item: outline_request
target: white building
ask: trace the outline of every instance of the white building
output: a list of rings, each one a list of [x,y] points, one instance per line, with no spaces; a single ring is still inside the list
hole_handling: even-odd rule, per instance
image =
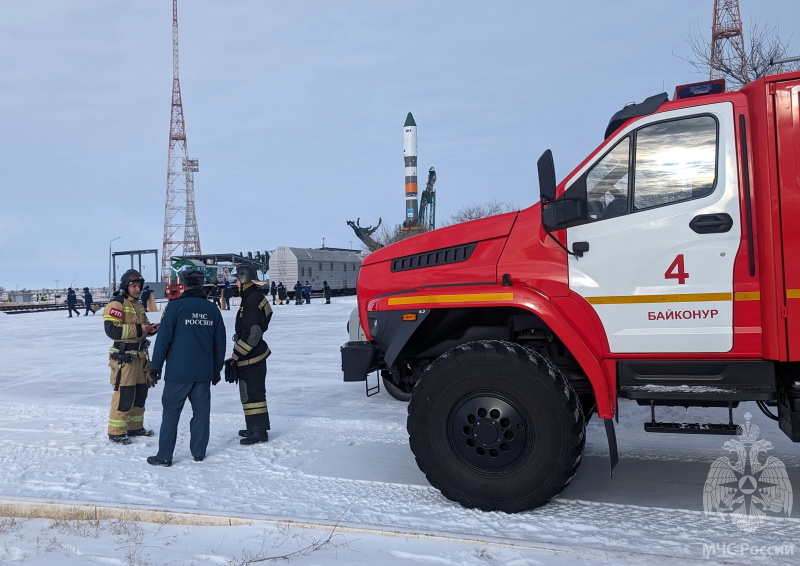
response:
[[[327,281],[334,294],[355,294],[356,282],[362,261],[367,253],[353,250],[329,249],[313,249],[289,247],[278,247],[272,254],[269,261],[270,280],[277,283],[281,281],[290,292],[298,280],[303,284],[307,281],[311,284],[314,291],[322,291],[323,281]]]

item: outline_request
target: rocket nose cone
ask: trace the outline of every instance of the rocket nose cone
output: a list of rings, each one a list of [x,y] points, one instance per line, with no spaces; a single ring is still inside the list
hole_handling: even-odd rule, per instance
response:
[[[411,112],[409,112],[407,116],[406,120],[403,127],[407,127],[411,126],[416,127],[416,124],[414,120],[413,116]]]

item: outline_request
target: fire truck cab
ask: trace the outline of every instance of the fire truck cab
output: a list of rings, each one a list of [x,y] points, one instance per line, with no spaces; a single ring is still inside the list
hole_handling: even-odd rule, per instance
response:
[[[436,230],[373,252],[364,260],[358,282],[358,324],[350,323],[351,340],[341,349],[344,381],[362,381],[375,369],[396,388],[410,395],[408,426],[411,446],[421,470],[444,495],[469,507],[514,512],[545,504],[567,486],[579,466],[585,439],[585,422],[595,411],[607,428],[613,465],[617,462],[614,429],[618,398],[628,398],[651,407],[652,417],[645,430],[664,433],[737,434],[732,411],[740,402],[755,402],[795,443],[800,440],[800,126],[800,72],[766,76],[730,93],[720,80],[677,87],[671,99],[665,92],[624,108],[611,118],[602,144],[558,184],[549,149],[539,160],[540,201],[524,210]],[[725,423],[665,423],[655,418],[659,406],[727,407],[730,418]]]

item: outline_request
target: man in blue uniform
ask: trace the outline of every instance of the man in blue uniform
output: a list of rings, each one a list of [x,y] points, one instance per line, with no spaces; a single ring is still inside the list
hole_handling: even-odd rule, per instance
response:
[[[210,385],[219,382],[225,355],[225,328],[221,313],[218,308],[208,301],[202,288],[204,275],[200,270],[188,270],[181,273],[181,282],[186,288],[179,298],[172,300],[164,312],[151,363],[151,377],[155,383],[160,379],[162,368],[166,360],[162,398],[163,413],[159,439],[159,449],[157,455],[146,458],[148,463],[155,466],[171,466],[175,447],[180,414],[187,398],[190,402],[193,414],[190,424],[190,450],[196,462],[205,459],[210,432]]]
[[[77,301],[77,297],[75,292],[72,288],[68,288],[66,301],[68,307],[69,317],[72,317],[73,310],[78,317],[80,314],[76,307]]]
[[[90,309],[95,316],[96,312],[92,309],[93,299],[92,295],[88,287],[83,287],[84,294],[85,312],[85,316],[88,316]]]

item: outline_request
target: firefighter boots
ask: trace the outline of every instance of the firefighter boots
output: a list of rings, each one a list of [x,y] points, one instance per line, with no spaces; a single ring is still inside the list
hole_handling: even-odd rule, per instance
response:
[[[154,431],[143,428],[140,429],[130,430],[127,431],[127,436],[131,437],[140,436],[149,437],[154,435]]]
[[[264,443],[268,441],[268,433],[265,431],[256,431],[240,440],[240,444],[245,445],[249,445],[253,444]]]
[[[125,435],[113,435],[109,434],[109,440],[112,442],[120,444],[126,445],[131,443],[131,440]]]

